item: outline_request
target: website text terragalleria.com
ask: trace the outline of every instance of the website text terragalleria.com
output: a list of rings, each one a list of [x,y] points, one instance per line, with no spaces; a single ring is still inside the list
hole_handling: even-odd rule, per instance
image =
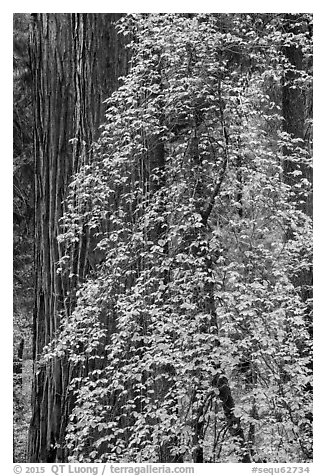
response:
[[[51,466],[51,472],[56,475],[67,474],[91,474],[93,475],[104,474],[105,469],[112,474],[134,474],[135,476],[146,473],[161,474],[169,474],[173,473],[178,474],[194,474],[194,467],[190,466],[179,466],[153,465],[149,464],[141,466],[126,466],[104,465],[104,468],[88,466],[77,466],[71,465],[57,464]]]

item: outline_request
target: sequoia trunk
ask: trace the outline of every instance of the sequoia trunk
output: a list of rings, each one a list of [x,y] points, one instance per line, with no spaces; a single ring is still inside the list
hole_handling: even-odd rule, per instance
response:
[[[285,74],[283,88],[282,106],[283,110],[283,129],[295,140],[299,140],[299,146],[303,148],[311,155],[311,151],[312,133],[310,125],[312,113],[312,91],[306,91],[296,83],[300,77],[301,72],[309,70],[310,66],[304,56],[301,47],[293,44],[284,48],[284,54],[291,67]],[[312,186],[313,177],[312,174],[312,166],[300,163],[300,174],[298,179],[297,175],[293,175],[298,166],[291,158],[292,152],[285,147],[284,174],[284,181],[290,186],[294,194],[293,199],[296,207],[303,212],[311,219],[313,215],[312,189],[304,198],[300,193],[300,188],[296,187],[298,180],[306,179]],[[312,311],[311,307],[313,275],[311,266],[309,269],[301,270],[300,274],[293,280],[293,284],[300,289],[301,295],[303,300],[307,306],[307,312],[306,316],[307,328],[312,338]],[[288,34],[297,34],[302,33],[302,24],[300,28],[294,22],[299,20],[297,15],[286,15],[286,20],[285,27]],[[293,235],[292,229],[287,232],[287,239],[292,239]]]
[[[34,374],[32,404],[32,418],[29,433],[29,462],[45,462],[64,461],[66,456],[62,446],[70,403],[67,394],[67,387],[69,380],[69,367],[63,360],[55,359],[50,365],[39,362],[44,348],[54,337],[58,331],[62,315],[68,317],[74,301],[66,297],[74,294],[71,282],[66,282],[57,273],[56,266],[61,254],[57,239],[60,229],[59,221],[63,211],[63,202],[71,176],[87,161],[92,160],[88,149],[97,136],[97,129],[104,117],[103,101],[117,86],[119,77],[125,73],[127,64],[123,46],[115,30],[114,24],[120,14],[34,14],[30,32],[33,91],[35,177],[35,274],[34,339],[33,344]],[[87,273],[87,240],[80,244],[74,259],[78,276],[73,286],[77,285],[77,281]]]

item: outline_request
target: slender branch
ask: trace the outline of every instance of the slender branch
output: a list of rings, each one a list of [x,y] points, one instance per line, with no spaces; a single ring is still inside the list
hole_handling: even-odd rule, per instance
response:
[[[225,124],[223,102],[222,104],[221,85],[221,80],[218,87],[219,101],[220,122],[223,133],[224,139],[224,148],[223,146],[224,156],[222,165],[217,182],[214,188],[210,198],[205,208],[201,213],[202,221],[203,225],[206,226],[214,205],[216,197],[218,196],[224,179],[227,167],[228,161],[229,134]]]

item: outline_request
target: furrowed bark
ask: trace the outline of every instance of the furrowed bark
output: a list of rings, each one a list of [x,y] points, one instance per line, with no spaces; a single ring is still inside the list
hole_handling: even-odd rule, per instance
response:
[[[291,67],[284,75],[282,92],[283,128],[292,138],[299,140],[299,146],[307,151],[307,155],[311,157],[312,132],[310,128],[310,122],[312,114],[312,91],[304,91],[296,81],[302,71],[306,71],[311,66],[304,63],[305,59],[300,45],[292,44],[283,48],[283,53]],[[284,182],[289,185],[294,193],[292,199],[296,208],[312,219],[313,215],[313,208],[312,185],[313,180],[312,167],[306,164],[299,164],[300,177],[291,175],[299,167],[291,159],[292,151],[284,146],[284,161],[283,170]],[[313,270],[312,265],[302,270],[297,275],[292,277],[292,281],[306,306],[305,316],[306,328],[311,340],[313,336],[312,302],[313,294]],[[285,16],[285,32],[292,34],[299,34],[304,31],[298,25],[299,15],[290,14]],[[296,183],[304,177],[311,185],[311,191],[303,198],[296,190]],[[285,239],[289,241],[293,239],[293,230],[288,228]],[[307,458],[312,458],[311,449],[301,448]],[[307,393],[313,393],[312,385],[308,383],[305,389]],[[301,351],[303,355],[307,355],[307,348],[303,342]],[[307,366],[311,373],[314,368],[311,360]],[[312,425],[312,413],[309,412],[306,417]],[[313,32],[309,31],[310,38]]]
[[[75,282],[67,281],[57,274],[56,265],[62,252],[56,238],[61,233],[59,222],[63,212],[63,203],[70,178],[85,163],[92,159],[88,152],[91,144],[98,135],[97,129],[104,117],[104,99],[118,86],[117,78],[126,72],[126,63],[121,42],[117,37],[113,22],[119,18],[119,14],[34,14],[30,32],[30,48],[33,82],[35,185],[35,288],[33,356],[34,360],[33,405],[29,436],[28,458],[30,462],[44,462],[65,461],[66,455],[63,447],[67,418],[71,401],[67,393],[70,371],[67,363],[60,359],[54,359],[51,364],[40,365],[39,361],[45,347],[58,333],[62,313],[68,318],[74,304],[73,295],[79,279],[83,278],[87,272],[87,238],[80,240],[74,256],[74,269],[78,277]],[[68,296],[68,306],[63,304]],[[75,139],[72,146],[70,139]]]
[[[300,86],[294,84],[300,73],[305,69],[302,48],[292,45],[284,48],[283,52],[289,63],[293,69],[285,73],[283,88],[283,129],[294,139],[300,139],[299,146],[310,152],[310,146],[311,138],[306,133],[306,125],[311,118],[311,93],[305,94]],[[298,177],[291,175],[299,167],[291,159],[292,152],[286,146],[284,149],[284,180],[286,184],[290,185],[294,194],[292,199],[297,209],[305,213],[312,220],[313,210],[312,191],[305,197],[300,196],[296,190],[295,186],[298,180],[307,179],[311,185],[313,180],[312,173],[312,168],[308,165],[304,164],[300,164],[299,168],[302,175]],[[300,290],[303,301],[307,304],[307,310],[306,317],[307,329],[311,338],[313,333],[312,314],[312,306],[311,302],[313,293],[312,291],[313,279],[312,266],[309,269],[301,270],[300,274],[293,278],[293,284]],[[297,34],[301,32],[293,24],[296,20],[296,15],[286,15],[287,21],[285,26],[288,33]],[[290,240],[294,237],[292,229],[287,229],[286,240]]]

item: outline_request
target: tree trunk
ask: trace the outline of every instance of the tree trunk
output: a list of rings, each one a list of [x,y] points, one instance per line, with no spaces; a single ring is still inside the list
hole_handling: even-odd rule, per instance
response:
[[[23,363],[24,345],[25,343],[24,338],[21,338],[17,351],[17,355],[15,359],[14,360],[13,367],[13,371],[15,379],[15,383],[20,385],[21,387],[22,383],[22,375]]]
[[[283,51],[292,69],[287,71],[285,75],[283,89],[283,125],[284,131],[290,134],[293,138],[302,140],[301,146],[309,147],[310,137],[308,137],[307,121],[311,118],[311,111],[312,107],[310,94],[305,92],[300,86],[294,83],[299,77],[300,72],[304,71],[309,66],[304,63],[303,53],[300,46],[292,44],[289,46],[284,47]],[[287,184],[295,185],[297,178],[290,175],[296,169],[296,165],[290,160],[285,160],[284,165],[284,177]],[[295,24],[296,19],[296,15],[286,15],[287,22],[285,23],[286,33],[297,34],[302,33]],[[308,216],[312,217],[312,194],[309,194],[304,202],[299,206]],[[303,177],[307,179],[312,183],[312,169],[307,166],[301,165],[300,168]],[[285,150],[285,155],[290,157],[291,151]],[[296,198],[296,203],[300,202],[300,198]]]
[[[104,117],[105,107],[102,102],[118,86],[118,77],[126,73],[127,62],[122,43],[115,31],[114,24],[120,14],[34,14],[30,32],[33,87],[35,180],[35,288],[33,357],[34,361],[34,376],[32,402],[32,418],[29,433],[29,462],[45,462],[64,461],[66,456],[62,446],[64,439],[70,403],[67,394],[67,387],[69,380],[69,368],[63,360],[57,359],[46,365],[39,363],[44,347],[53,339],[59,329],[61,314],[69,315],[73,305],[73,299],[66,305],[68,294],[73,295],[71,282],[67,283],[56,273],[56,264],[62,254],[57,239],[60,229],[59,221],[63,211],[62,205],[71,176],[87,161],[92,160],[88,149],[98,134],[97,129]],[[79,279],[87,273],[87,241],[81,242],[74,258]],[[78,277],[73,285],[77,285]]]
[[[215,199],[219,194],[222,184],[225,178],[226,170],[228,162],[229,135],[224,118],[224,110],[222,106],[222,94],[220,85],[219,89],[220,99],[220,105],[219,118],[224,137],[223,151],[224,155],[218,177],[214,188],[210,195],[205,191],[204,178],[202,175],[202,166],[198,147],[199,143],[197,136],[197,129],[201,124],[195,124],[195,134],[190,149],[192,156],[193,163],[197,167],[198,175],[195,193],[197,211],[201,217],[203,226],[196,241],[206,241],[209,231],[209,226],[208,221],[213,208]],[[218,389],[218,393],[227,425],[230,435],[239,443],[239,452],[238,457],[240,462],[245,463],[252,462],[247,448],[247,444],[241,424],[240,418],[234,415],[235,405],[230,385],[227,378],[223,372],[218,372],[212,382],[212,386]],[[211,332],[211,329],[216,328],[216,345],[219,345],[218,336],[216,312],[213,281],[204,284],[204,296],[202,299],[202,310],[210,316],[210,321],[208,326],[202,328],[202,332]],[[193,456],[194,463],[204,463],[204,452],[202,444],[205,438],[204,429],[204,407],[200,404],[194,424],[194,436],[193,443],[194,447]],[[214,267],[207,247],[205,251],[194,245],[192,248],[194,254],[199,257],[205,257],[205,269],[207,276],[212,277]]]
[[[284,54],[292,68],[292,70],[286,72],[284,80],[282,104],[283,112],[283,125],[284,131],[291,135],[295,139],[300,139],[302,142],[298,145],[310,152],[310,129],[306,127],[311,118],[312,102],[311,93],[303,91],[301,87],[295,84],[295,80],[299,77],[299,73],[307,69],[309,65],[304,64],[304,56],[300,45],[291,45],[284,48]],[[312,190],[305,199],[296,192],[295,186],[298,178],[291,173],[297,169],[297,165],[291,160],[291,150],[285,148],[284,173],[284,182],[291,186],[294,193],[293,199],[297,208],[305,213],[308,217],[312,218],[313,214]],[[311,315],[312,311],[311,306],[313,277],[312,268],[302,271],[293,281],[294,285],[301,289],[301,294],[303,301],[307,303],[307,328],[312,338],[312,319]],[[285,28],[287,33],[296,34],[302,33],[296,24],[298,17],[297,15],[286,15],[286,19]],[[298,180],[305,178],[312,184],[313,177],[311,167],[304,164],[300,164],[300,169],[301,175]],[[293,233],[291,229],[287,233],[287,239],[291,241]]]
[[[283,125],[284,131],[291,135],[292,139],[298,139],[302,141],[299,145],[307,151],[311,156],[311,143],[312,141],[309,123],[312,115],[312,91],[305,91],[294,83],[298,77],[300,72],[308,69],[310,65],[306,64],[301,46],[293,44],[284,48],[283,52],[293,70],[286,72],[283,87],[283,105]],[[295,276],[291,279],[293,284],[301,295],[302,300],[305,304],[305,318],[306,328],[311,340],[313,337],[313,320],[312,316],[313,310],[312,306],[313,290],[313,269],[312,264],[307,268],[303,269]],[[298,178],[292,174],[296,168],[296,164],[291,161],[291,150],[284,149],[284,153],[285,157],[284,162],[284,179],[285,183],[291,186],[291,189],[294,193],[293,200],[297,209],[303,211],[311,220],[313,216],[313,210],[312,189],[305,199],[296,192],[295,186]],[[303,33],[299,29],[296,22],[300,23],[298,15],[286,15],[286,19],[285,28],[287,33],[294,34]],[[307,180],[312,185],[313,178],[312,169],[309,165],[304,164],[300,164],[300,172],[299,181],[303,178]],[[304,342],[301,349],[302,355],[306,356],[309,351]],[[290,241],[293,237],[293,230],[288,230],[285,238]],[[312,394],[312,385],[308,382],[305,387],[305,391]],[[311,373],[313,369],[312,358],[306,366]],[[312,423],[312,413],[308,412],[305,417]],[[305,450],[307,458],[312,458],[311,450]]]

